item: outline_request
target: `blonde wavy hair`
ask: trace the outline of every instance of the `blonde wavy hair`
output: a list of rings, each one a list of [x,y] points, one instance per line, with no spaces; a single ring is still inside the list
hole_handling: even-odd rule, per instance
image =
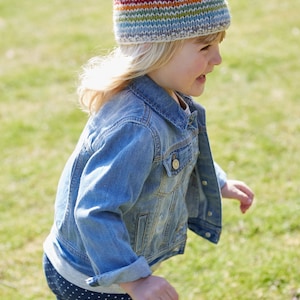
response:
[[[82,109],[90,114],[96,113],[106,101],[108,101],[111,97],[125,88],[131,80],[138,77],[160,68],[169,62],[175,53],[183,44],[184,40],[156,43],[139,44],[121,45],[115,49],[108,55],[103,57],[99,56],[90,59],[87,64],[83,67],[83,71],[80,77],[80,83],[77,90],[79,97],[79,103]],[[205,44],[210,43],[217,39],[222,41],[225,36],[225,31],[209,35],[196,38],[196,42]]]

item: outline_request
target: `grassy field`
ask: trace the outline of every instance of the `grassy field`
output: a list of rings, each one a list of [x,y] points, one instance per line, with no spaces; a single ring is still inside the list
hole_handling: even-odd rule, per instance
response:
[[[232,25],[222,46],[223,64],[209,77],[205,94],[199,100],[207,109],[208,126],[215,158],[228,173],[229,177],[245,180],[254,190],[256,195],[255,206],[245,215],[241,215],[235,202],[224,199],[224,230],[219,246],[212,245],[190,233],[186,254],[172,259],[159,270],[177,289],[182,300],[207,300],[300,299],[300,154],[300,91],[299,87],[300,73],[299,42],[300,38],[299,1],[232,1],[231,6],[233,17]],[[0,0],[0,123],[1,172],[0,177],[0,298],[4,300],[27,299],[53,299],[46,285],[41,267],[42,245],[51,225],[53,216],[53,205],[57,182],[65,161],[73,148],[88,117],[77,108],[75,92],[78,72],[87,59],[96,54],[103,53],[114,45],[111,17],[111,1],[73,0],[44,2],[31,0],[24,1]]]

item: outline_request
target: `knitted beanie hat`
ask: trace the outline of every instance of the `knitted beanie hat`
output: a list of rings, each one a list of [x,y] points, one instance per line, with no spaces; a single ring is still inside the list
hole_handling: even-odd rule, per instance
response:
[[[149,42],[165,42],[202,36],[226,30],[230,24],[230,15],[226,0],[128,0],[114,0],[113,14],[115,38],[118,44],[133,44]]]

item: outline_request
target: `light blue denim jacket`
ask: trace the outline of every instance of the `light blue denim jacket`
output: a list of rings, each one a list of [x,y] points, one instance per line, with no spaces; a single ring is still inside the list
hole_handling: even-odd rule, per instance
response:
[[[190,108],[191,114],[187,114],[168,94],[148,77],[144,76],[134,80],[127,88],[105,104],[99,112],[90,118],[73,153],[66,164],[59,183],[55,207],[55,222],[44,248],[59,273],[63,271],[65,262],[75,270],[85,275],[90,286],[110,286],[117,283],[132,281],[150,275],[152,266],[170,257],[184,252],[188,227],[199,235],[217,244],[221,231],[221,204],[220,189],[226,181],[226,175],[218,165],[213,162],[206,130],[204,109],[189,97],[181,95]],[[49,249],[55,247],[55,256]]]

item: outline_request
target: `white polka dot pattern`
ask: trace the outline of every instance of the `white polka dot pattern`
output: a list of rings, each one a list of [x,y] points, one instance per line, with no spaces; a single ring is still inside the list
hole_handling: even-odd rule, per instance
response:
[[[83,289],[74,285],[70,282],[64,279],[54,268],[48,258],[45,255],[43,263],[44,265],[44,270],[49,288],[50,288],[57,298],[57,300],[97,300],[132,300],[130,296],[126,294],[114,294],[98,293],[90,291],[86,289]]]

